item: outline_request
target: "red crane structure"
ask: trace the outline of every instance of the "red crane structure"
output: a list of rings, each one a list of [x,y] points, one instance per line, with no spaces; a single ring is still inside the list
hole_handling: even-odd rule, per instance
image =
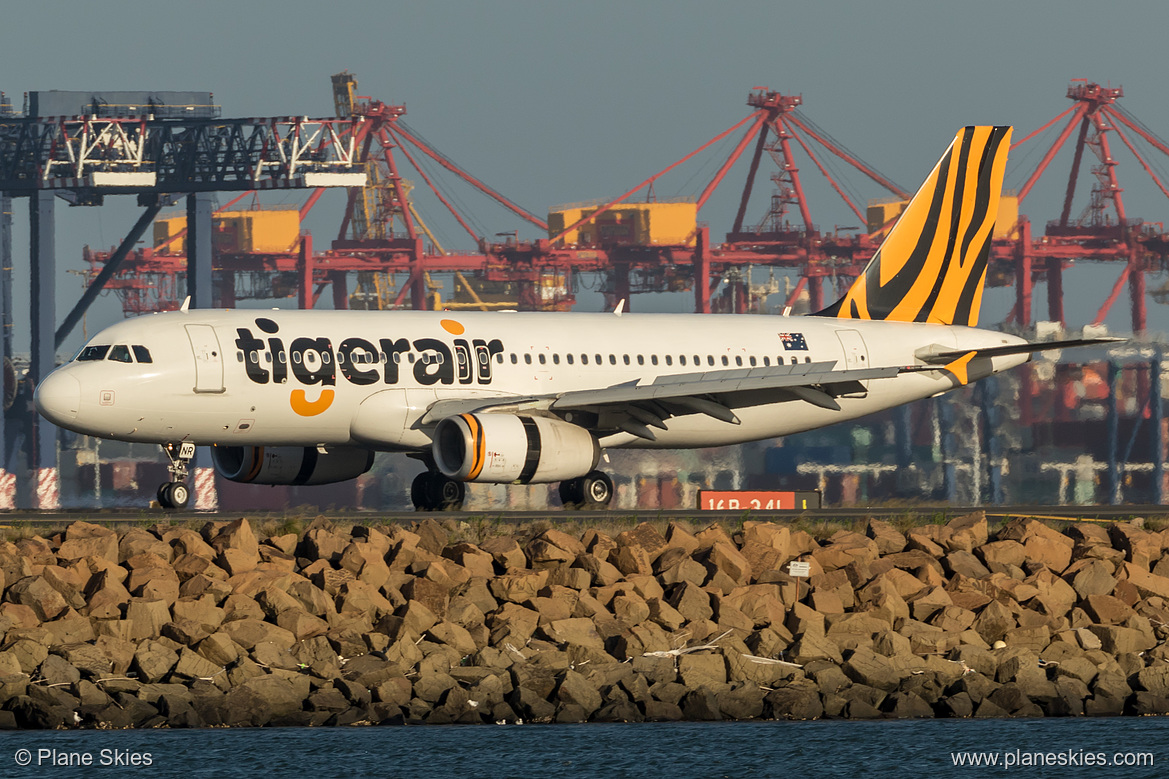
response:
[[[803,97],[756,87],[748,94],[749,115],[612,201],[555,210],[545,222],[462,169],[402,122],[406,107],[355,96],[356,78],[345,72],[332,77],[338,117],[360,116],[355,139],[368,166],[368,187],[350,189],[340,229],[327,252],[314,252],[311,234],[299,233],[294,245],[279,251],[219,251],[216,259],[218,304],[232,306],[238,297],[284,298],[294,289],[300,307],[312,307],[328,285],[334,307],[503,307],[527,309],[565,309],[573,306],[572,279],[582,273],[605,273],[604,291],[610,308],[634,293],[693,290],[696,312],[746,312],[756,304],[743,274],[753,266],[789,269],[799,278],[785,303],[792,306],[806,289],[811,311],[825,305],[826,281],[843,288],[862,271],[910,194],[854,155],[799,111]],[[1164,267],[1169,242],[1160,226],[1127,217],[1108,135],[1113,132],[1167,197],[1169,192],[1141,145],[1169,155],[1169,145],[1117,104],[1123,90],[1074,80],[1066,93],[1074,105],[1014,145],[1021,146],[1067,118],[1066,124],[1011,202],[1022,205],[1078,125],[1079,131],[1061,215],[1036,239],[1028,217],[1000,213],[988,274],[989,284],[1016,286],[1016,303],[1008,320],[1020,327],[1031,325],[1034,282],[1047,282],[1048,318],[1064,323],[1062,270],[1077,259],[1125,262],[1123,271],[1093,321],[1102,322],[1127,282],[1131,293],[1133,330],[1143,332],[1147,321],[1145,273]],[[654,185],[661,177],[731,137],[735,145],[691,204],[689,227],[665,240],[651,240],[629,228],[633,210],[654,206]],[[127,314],[174,308],[185,259],[173,243],[182,232],[126,258],[122,272],[107,285],[120,295]],[[491,241],[475,230],[423,164],[436,165],[548,235],[534,240]],[[408,165],[478,247],[475,253],[445,253],[414,208],[404,171]],[[710,242],[710,229],[696,217],[748,151],[752,151],[733,226],[720,245]],[[864,226],[818,230],[801,175],[814,168]],[[866,212],[830,167],[840,161],[888,193],[887,203],[869,203]],[[1086,148],[1096,159],[1089,203],[1075,219],[1071,210]],[[758,222],[750,222],[751,201],[761,169],[770,163],[773,190]],[[435,301],[428,279],[438,273],[455,274],[455,301]],[[95,274],[109,255],[85,251]],[[298,213],[302,219],[323,192],[315,191]],[[357,273],[357,293],[349,295],[348,277]],[[644,190],[646,203],[630,200]]]
[[[1124,95],[1122,87],[1105,87],[1083,80],[1072,81],[1066,95],[1074,102],[1072,106],[1014,145],[1020,145],[1071,116],[1017,194],[1020,207],[1078,125],[1079,129],[1060,218],[1047,223],[1044,237],[1033,241],[1030,221],[1021,215],[1009,239],[995,241],[992,264],[1014,274],[1017,300],[1009,319],[1024,327],[1032,323],[1032,295],[1034,280],[1047,281],[1048,319],[1066,324],[1063,300],[1063,270],[1076,259],[1125,262],[1125,266],[1091,323],[1100,325],[1128,282],[1130,294],[1133,332],[1142,333],[1147,325],[1146,272],[1163,268],[1169,247],[1162,223],[1146,223],[1128,216],[1117,176],[1117,166],[1108,137],[1113,132],[1165,196],[1169,197],[1169,190],[1126,130],[1158,152],[1169,156],[1169,146],[1116,102]],[[1098,163],[1090,169],[1094,180],[1086,208],[1073,220],[1072,209],[1085,150],[1090,150]]]

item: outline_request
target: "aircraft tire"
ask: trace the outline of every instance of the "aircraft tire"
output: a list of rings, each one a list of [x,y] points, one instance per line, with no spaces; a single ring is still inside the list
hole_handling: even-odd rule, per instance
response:
[[[587,509],[605,509],[610,503],[614,494],[614,486],[612,480],[604,473],[600,471],[592,471],[579,480],[580,489],[581,507]]]
[[[462,508],[465,497],[465,486],[462,482],[451,479],[440,473],[425,472],[416,476],[411,486],[411,498],[417,511],[456,511]]]
[[[451,479],[441,474],[432,474],[432,485],[435,508],[441,511],[457,511],[461,509],[465,498],[465,486],[463,482]]]
[[[410,491],[411,495],[411,500],[415,507],[415,511],[428,511],[434,508],[429,501],[429,495],[430,491],[428,488],[432,473],[428,472],[424,472],[417,475],[412,482]]]
[[[169,491],[169,500],[171,508],[180,509],[184,509],[188,507],[190,499],[190,490],[188,486],[185,482],[178,481],[171,483]]]
[[[562,481],[558,484],[558,493],[563,506],[567,509],[578,508],[582,501],[581,478],[575,478]]]
[[[159,488],[157,496],[160,506],[165,509],[185,509],[189,505],[190,495],[190,489],[184,481],[166,482]]]

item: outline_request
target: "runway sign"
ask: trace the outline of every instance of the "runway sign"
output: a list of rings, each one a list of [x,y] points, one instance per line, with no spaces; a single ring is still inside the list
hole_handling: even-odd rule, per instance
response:
[[[821,494],[817,491],[728,491],[700,490],[698,494],[698,509],[709,511],[748,510],[796,510],[817,509],[821,507]]]

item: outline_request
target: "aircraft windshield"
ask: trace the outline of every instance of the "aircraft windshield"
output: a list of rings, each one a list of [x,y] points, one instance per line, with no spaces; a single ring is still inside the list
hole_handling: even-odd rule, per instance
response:
[[[123,344],[119,344],[112,347],[108,356],[109,360],[127,363],[133,362],[129,347]]]
[[[84,348],[80,353],[76,359],[79,361],[98,361],[103,360],[111,347],[108,345],[92,345]]]
[[[153,361],[150,352],[145,346],[139,345],[133,345],[132,348],[135,356],[138,363],[152,363]]]

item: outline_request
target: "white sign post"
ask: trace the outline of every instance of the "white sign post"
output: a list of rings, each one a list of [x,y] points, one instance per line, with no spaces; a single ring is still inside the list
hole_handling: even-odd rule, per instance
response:
[[[810,576],[810,563],[805,561],[800,561],[794,560],[789,563],[789,574],[793,577],[797,578],[797,603],[800,599],[800,584],[799,579]]]

